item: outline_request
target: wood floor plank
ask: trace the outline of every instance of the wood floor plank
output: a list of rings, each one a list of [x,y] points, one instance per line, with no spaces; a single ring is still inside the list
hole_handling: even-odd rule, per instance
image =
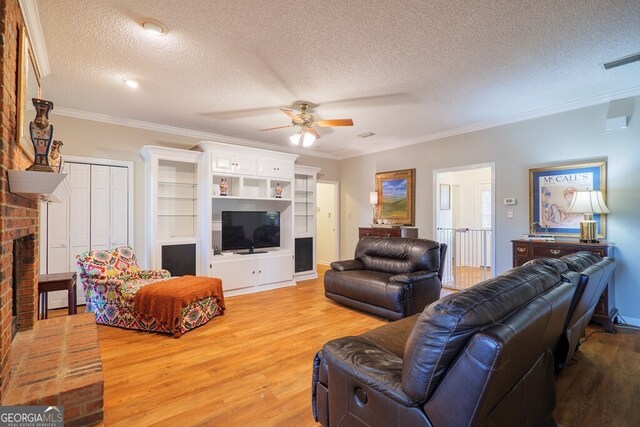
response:
[[[105,380],[105,426],[315,426],[311,413],[311,380],[313,355],[329,340],[348,335],[356,335],[387,323],[382,319],[341,306],[325,298],[322,283],[322,268],[319,279],[300,283],[293,287],[227,298],[227,313],[177,339],[166,335],[138,332],[99,325],[98,330]],[[640,332],[619,329],[619,334],[594,333],[580,348],[575,357],[576,361],[563,371],[556,382],[557,404],[554,416],[560,426],[636,426],[640,417],[640,406],[633,401],[640,393]],[[65,309],[51,316],[67,314]],[[590,326],[588,332],[601,330]]]

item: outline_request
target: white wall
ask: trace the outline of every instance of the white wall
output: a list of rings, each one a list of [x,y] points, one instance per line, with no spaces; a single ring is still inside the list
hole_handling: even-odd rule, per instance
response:
[[[608,191],[607,203],[612,213],[608,215],[608,240],[616,243],[614,255],[618,262],[616,269],[616,305],[623,316],[640,320],[640,285],[640,264],[635,260],[640,250],[640,176],[637,165],[640,158],[640,127],[638,117],[632,117],[629,128],[612,131],[605,131],[608,103],[595,106],[401,148],[340,161],[341,191],[341,258],[351,257],[358,239],[357,227],[369,223],[370,211],[368,195],[374,185],[374,173],[416,167],[416,222],[420,237],[433,238],[434,229],[433,206],[433,170],[495,161],[496,195],[496,261],[494,266],[497,273],[509,269],[512,263],[511,240],[527,232],[529,223],[529,183],[528,172],[530,168],[605,158],[608,165],[607,187]],[[517,197],[518,203],[514,207],[514,219],[506,218],[506,207],[500,202],[506,197]],[[631,99],[636,106],[640,105],[640,97]]]
[[[124,160],[134,162],[134,250],[142,255],[145,249],[144,229],[145,219],[144,194],[144,163],[138,152],[143,145],[154,145],[187,149],[198,143],[198,139],[159,132],[62,116],[53,114],[50,119],[54,127],[54,138],[63,140],[62,154],[107,159]],[[303,165],[321,167],[320,176],[325,179],[339,180],[339,167],[337,161],[309,156],[300,156],[296,163]]]

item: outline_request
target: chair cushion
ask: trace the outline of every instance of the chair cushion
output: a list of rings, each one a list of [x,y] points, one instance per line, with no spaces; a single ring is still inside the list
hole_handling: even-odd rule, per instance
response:
[[[388,284],[391,274],[382,272],[366,270],[355,270],[339,272],[332,270],[325,272],[325,291],[331,293],[339,295],[347,298],[398,312],[402,310],[404,306],[403,286],[399,284]]]
[[[139,278],[135,278],[125,281],[121,284],[119,289],[121,293],[123,299],[132,302],[137,292],[143,287],[150,284],[159,282],[168,279],[164,278],[149,278],[145,279]]]
[[[581,251],[565,256],[559,259],[565,262],[570,270],[573,271],[580,272],[584,270],[588,267],[600,261],[602,258],[598,255],[592,252]]]
[[[406,318],[392,322],[374,329],[363,334],[361,336],[401,358],[404,356],[405,345],[409,335],[420,314],[417,314]]]
[[[98,279],[108,279],[112,278],[122,280],[127,280],[130,278],[135,278],[140,270],[133,250],[128,245],[110,250],[89,251],[77,256],[78,262],[86,275]]]
[[[357,245],[355,253],[355,259],[361,262],[366,270],[372,270],[396,274],[409,273],[422,270],[436,273],[440,267],[440,244],[432,240],[366,236],[360,239]]]

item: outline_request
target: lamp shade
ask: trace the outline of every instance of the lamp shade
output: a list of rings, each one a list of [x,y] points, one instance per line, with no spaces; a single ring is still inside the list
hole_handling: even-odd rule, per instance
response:
[[[605,214],[610,212],[604,201],[603,196],[601,191],[577,191],[568,209],[568,213],[588,213]]]
[[[375,191],[371,192],[370,193],[370,204],[374,205],[378,204],[378,193]]]

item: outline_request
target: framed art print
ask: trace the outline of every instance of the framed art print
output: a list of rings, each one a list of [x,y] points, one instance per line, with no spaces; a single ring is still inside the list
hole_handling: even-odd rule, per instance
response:
[[[567,212],[576,191],[591,190],[600,190],[606,202],[606,161],[576,164],[530,169],[529,173],[530,189],[530,224],[536,223],[551,234],[567,237],[578,237],[580,233],[580,222],[585,218],[583,214]],[[598,223],[599,237],[603,239],[606,235],[606,216],[595,214],[593,219]]]

